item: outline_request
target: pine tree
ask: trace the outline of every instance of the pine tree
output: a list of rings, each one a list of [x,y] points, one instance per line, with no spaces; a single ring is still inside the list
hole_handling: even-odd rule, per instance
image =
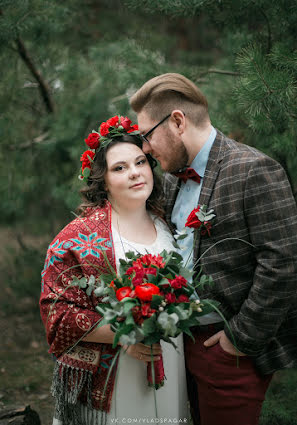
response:
[[[279,161],[285,169],[297,195],[297,147],[296,143],[297,129],[297,21],[297,3],[293,0],[240,0],[227,0],[214,2],[210,0],[189,0],[185,1],[173,0],[126,0],[126,4],[134,10],[142,9],[149,13],[159,13],[177,17],[205,16],[219,32],[220,41],[221,59],[213,58],[213,63],[222,69],[209,69],[204,71],[197,60],[196,79],[208,77],[214,88],[206,87],[206,93],[210,95],[210,101],[214,100],[216,89],[218,98],[211,108],[213,121],[228,133],[236,135],[240,140],[259,148]],[[225,88],[221,87],[218,80],[223,78],[226,65],[234,76],[234,81],[228,80]],[[211,39],[209,45],[217,44],[217,40]]]

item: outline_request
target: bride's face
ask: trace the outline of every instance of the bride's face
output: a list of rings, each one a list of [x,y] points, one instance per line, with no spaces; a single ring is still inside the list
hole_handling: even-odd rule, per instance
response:
[[[109,200],[114,207],[118,208],[122,207],[130,209],[143,206],[153,190],[153,174],[149,163],[143,151],[136,145],[129,143],[118,143],[110,148],[106,153],[107,170],[105,176],[105,184]]]

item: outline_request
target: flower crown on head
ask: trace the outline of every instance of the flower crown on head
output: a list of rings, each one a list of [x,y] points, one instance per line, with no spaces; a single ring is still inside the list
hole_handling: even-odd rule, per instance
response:
[[[81,156],[80,160],[82,164],[81,168],[81,172],[79,176],[79,180],[87,180],[89,176],[91,171],[91,167],[94,160],[96,149],[97,151],[108,145],[114,138],[122,136],[125,134],[139,135],[138,125],[131,125],[131,121],[128,117],[118,116],[114,116],[107,120],[106,122],[102,122],[99,127],[98,132],[94,130],[88,136],[85,140],[85,142],[89,148]]]

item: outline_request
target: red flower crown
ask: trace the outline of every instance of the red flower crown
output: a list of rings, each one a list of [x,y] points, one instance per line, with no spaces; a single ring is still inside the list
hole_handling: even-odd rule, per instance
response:
[[[81,156],[80,160],[82,164],[81,168],[81,172],[79,176],[79,180],[87,180],[89,176],[91,171],[91,167],[94,160],[95,155],[95,151],[100,149],[106,146],[116,137],[121,136],[125,134],[129,134],[138,135],[139,133],[138,129],[138,125],[131,125],[131,121],[128,117],[118,116],[114,116],[109,119],[106,122],[102,122],[99,127],[98,132],[94,130],[88,136],[85,140],[85,142],[89,148]]]

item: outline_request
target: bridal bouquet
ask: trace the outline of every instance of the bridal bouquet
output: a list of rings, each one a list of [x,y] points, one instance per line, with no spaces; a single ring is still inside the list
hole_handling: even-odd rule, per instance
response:
[[[176,252],[163,250],[158,256],[148,254],[142,255],[131,252],[126,253],[126,260],[120,260],[120,268],[117,275],[101,275],[97,279],[91,275],[89,279],[73,277],[73,284],[85,289],[88,295],[92,294],[99,298],[96,310],[102,315],[102,319],[98,325],[110,324],[115,334],[113,344],[114,349],[119,344],[124,345],[132,345],[140,342],[150,346],[163,340],[177,348],[173,339],[183,332],[192,337],[190,327],[199,325],[199,317],[217,309],[218,303],[212,300],[204,299],[202,303],[198,298],[191,299],[197,288],[202,285],[212,282],[212,278],[205,275],[196,278],[189,284],[189,280],[194,274],[183,266],[183,257]],[[149,385],[158,388],[163,385],[164,372],[162,359],[159,361],[155,361],[147,367],[147,378]]]
[[[126,253],[126,260],[120,260],[120,269],[118,275],[112,279],[109,275],[101,275],[99,284],[94,289],[94,296],[103,297],[102,302],[97,305],[96,309],[104,318],[102,324],[111,323],[111,328],[115,333],[113,347],[116,347],[119,342],[123,345],[130,345],[139,342],[149,345],[156,343],[162,340],[175,345],[172,339],[182,332],[192,336],[190,327],[199,325],[199,317],[216,309],[217,303],[210,300],[190,300],[199,284],[211,283],[211,277],[203,276],[198,281],[194,281],[190,284],[188,280],[194,274],[182,266],[183,258],[175,251],[168,252],[164,250],[157,257],[149,254],[141,255],[130,252]]]

